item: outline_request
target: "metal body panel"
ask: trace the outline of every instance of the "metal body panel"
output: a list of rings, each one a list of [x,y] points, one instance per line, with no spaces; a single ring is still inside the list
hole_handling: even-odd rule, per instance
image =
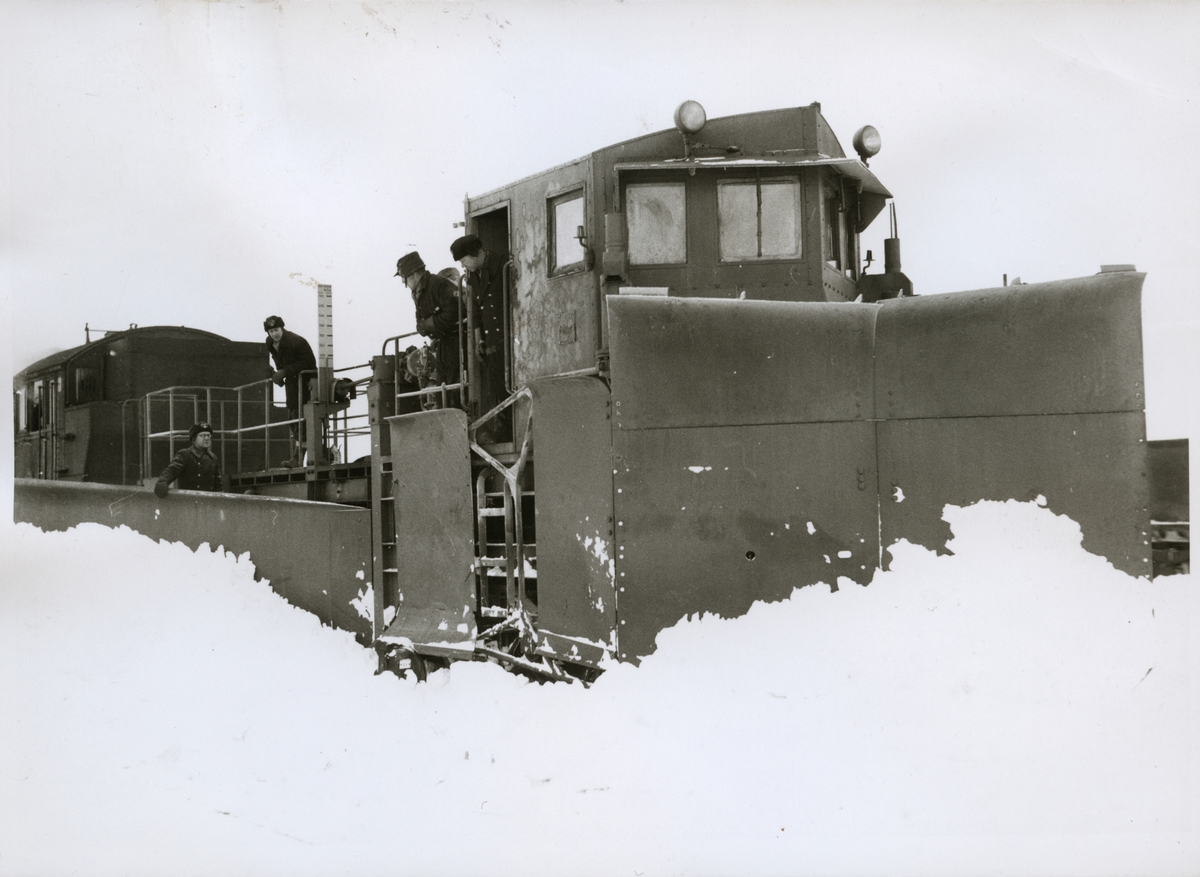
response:
[[[880,302],[875,341],[877,417],[887,419],[1124,411],[1141,411],[1144,406],[1140,295],[1145,274],[1117,273],[1060,281]]]
[[[543,634],[556,634],[614,648],[616,609],[614,578],[612,444],[609,391],[603,382],[591,377],[536,381],[530,384],[533,409],[532,427],[537,469],[536,511],[539,631]],[[580,645],[551,636],[538,643],[547,654],[579,654]]]
[[[14,520],[27,522],[46,530],[65,530],[85,521],[116,527],[123,525],[152,538],[182,543],[194,549],[205,543],[237,555],[248,552],[258,575],[269,580],[272,589],[296,606],[317,615],[323,623],[351,632],[365,645],[371,636],[371,621],[358,608],[370,586],[370,515],[367,510],[340,505],[234,494],[173,490],[166,499],[158,499],[151,490],[98,484],[16,479],[14,483]]]
[[[411,640],[414,645],[471,643],[476,633],[474,517],[466,414],[456,408],[387,417],[390,432],[398,591],[397,616],[381,638]]]
[[[874,412],[871,348],[875,308],[849,304],[700,300],[684,300],[644,296],[610,296],[608,300],[615,422],[620,429],[664,427],[869,420]]]
[[[785,599],[794,588],[822,581],[835,584],[839,575],[867,583],[878,563],[874,423],[842,422],[669,429],[620,430],[614,433],[620,657],[631,661],[654,651],[656,634],[688,614],[710,612],[729,618],[744,614],[754,601]]]
[[[1033,501],[1042,496],[1048,509],[1080,523],[1083,549],[1107,558],[1115,568],[1136,576],[1150,576],[1149,501],[1144,417],[1141,412],[1126,413],[927,419],[879,423],[880,529],[884,547],[902,538],[941,551],[952,534],[942,515],[945,504],[970,505],[981,500]]]

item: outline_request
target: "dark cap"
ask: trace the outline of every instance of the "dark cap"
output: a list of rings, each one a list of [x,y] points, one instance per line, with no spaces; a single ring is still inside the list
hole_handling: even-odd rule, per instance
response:
[[[214,431],[210,424],[206,422],[200,422],[193,425],[189,431],[189,442],[194,442],[197,437],[200,433],[206,432],[212,435]]]
[[[267,318],[264,322],[264,330],[270,331],[273,328],[283,328],[285,324],[283,318],[273,315]]]
[[[451,251],[452,257],[455,261],[459,261],[465,256],[472,256],[477,254],[482,248],[482,243],[478,237],[473,234],[469,234],[456,239],[451,245]]]
[[[424,269],[425,265],[418,252],[414,251],[398,259],[396,275],[404,278],[411,274]]]

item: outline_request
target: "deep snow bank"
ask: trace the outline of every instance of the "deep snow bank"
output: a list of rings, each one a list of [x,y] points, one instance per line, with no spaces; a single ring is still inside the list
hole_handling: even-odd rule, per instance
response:
[[[8,568],[0,594],[0,738],[0,874],[51,873],[568,873],[1191,873],[1197,856],[1197,593],[1188,577],[1133,581],[1080,549],[1078,526],[1031,504],[987,503],[946,513],[956,535],[945,558],[906,544],[893,547],[894,567],[866,588],[814,586],[734,620],[692,618],[661,634],[659,650],[639,667],[615,666],[592,687],[531,685],[488,664],[460,664],[422,684],[374,674],[374,655],[256,584],[249,562],[92,525],[50,535],[26,526],[4,527]]]

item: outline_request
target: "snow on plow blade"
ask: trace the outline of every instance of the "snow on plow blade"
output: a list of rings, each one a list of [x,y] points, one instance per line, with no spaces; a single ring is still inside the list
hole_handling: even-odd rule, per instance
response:
[[[795,587],[844,577],[865,584],[883,559],[882,547],[902,538],[938,549],[950,535],[941,508],[988,499],[1037,499],[1082,524],[1084,547],[1132,574],[1149,575],[1140,314],[1141,274],[1125,273],[1058,282],[865,304],[793,303],[628,296],[609,296],[618,578],[619,645],[622,659],[652,653],[656,634],[689,613],[743,614],[755,600],[780,600]]]

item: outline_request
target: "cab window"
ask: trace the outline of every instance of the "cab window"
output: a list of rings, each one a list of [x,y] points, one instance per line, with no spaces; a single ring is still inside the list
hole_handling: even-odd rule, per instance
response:
[[[587,253],[580,238],[585,238],[585,209],[584,194],[581,189],[549,200],[549,220],[551,260],[551,273],[559,273],[583,267]]]
[[[685,184],[679,183],[641,183],[628,185],[625,190],[625,208],[628,233],[628,254],[630,264],[636,266],[682,264],[687,262],[685,213],[686,209]]]
[[[849,226],[844,196],[839,183],[827,182],[824,189],[824,197],[822,231],[824,258],[827,266],[853,279],[856,274],[856,265],[853,253],[853,242]]]
[[[42,425],[43,399],[44,384],[42,380],[38,380],[32,383],[28,399],[27,416],[28,431],[32,432],[40,430]]]
[[[761,259],[791,259],[801,256],[801,203],[800,184],[797,178],[719,181],[717,186],[719,253],[720,260],[725,262]]]
[[[82,366],[74,369],[74,381],[73,394],[75,403],[80,404],[100,400],[99,368]]]

